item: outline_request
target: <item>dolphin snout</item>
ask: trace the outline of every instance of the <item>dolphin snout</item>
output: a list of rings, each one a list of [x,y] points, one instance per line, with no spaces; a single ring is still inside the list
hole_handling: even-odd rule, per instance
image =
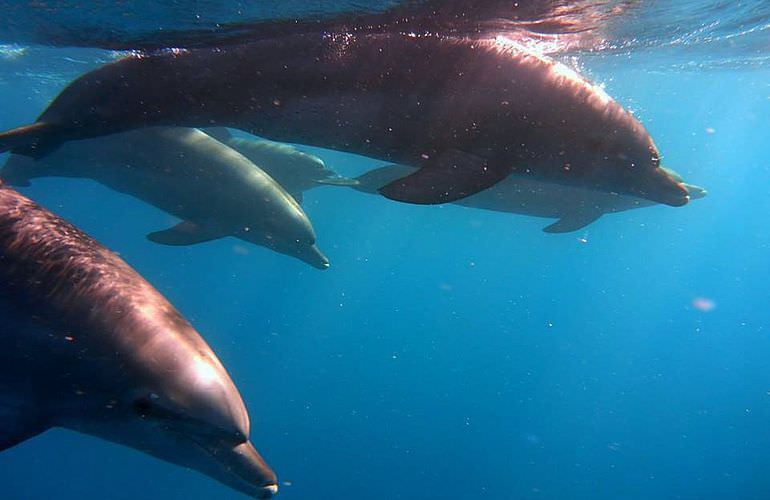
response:
[[[676,207],[685,205],[690,201],[690,194],[683,183],[676,180],[662,168],[656,168],[643,178],[642,182],[638,186],[633,194],[652,201]]]
[[[300,258],[307,263],[318,269],[325,270],[330,267],[330,261],[317,246],[314,244],[307,247],[303,254]]]
[[[269,485],[262,488],[262,491],[257,498],[272,498],[278,492],[278,488],[277,484],[271,484],[273,485]]]
[[[703,198],[709,194],[707,190],[699,186],[685,183],[684,186],[687,190],[691,199],[699,199]]]
[[[228,469],[237,475],[242,482],[242,487],[238,488],[243,492],[248,494],[256,498],[271,498],[278,492],[277,478],[275,474],[256,450],[249,440],[237,446],[233,450],[234,454],[233,459],[226,464]]]

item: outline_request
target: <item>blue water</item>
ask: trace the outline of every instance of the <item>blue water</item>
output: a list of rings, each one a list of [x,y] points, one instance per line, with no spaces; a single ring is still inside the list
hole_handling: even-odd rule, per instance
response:
[[[119,254],[170,299],[210,343],[235,380],[252,415],[252,441],[279,475],[281,499],[666,499],[770,499],[770,363],[770,263],[770,159],[770,67],[706,69],[649,49],[634,54],[583,58],[580,67],[641,118],[664,155],[663,162],[710,194],[680,209],[660,206],[605,216],[581,232],[561,236],[542,233],[547,220],[448,206],[414,207],[338,187],[322,187],[306,193],[304,205],[333,268],[323,273],[290,258],[229,239],[183,248],[157,246],[143,236],[175,223],[169,215],[85,179],[39,179],[20,191],[71,221]],[[52,430],[0,455],[0,499],[182,499],[241,498],[238,494],[205,477],[119,446],[64,430]],[[66,82],[109,56],[91,49],[30,49],[17,57],[0,60],[0,130],[31,122]],[[361,174],[377,163],[360,157],[309,148],[343,176]],[[715,307],[695,307],[706,300]]]

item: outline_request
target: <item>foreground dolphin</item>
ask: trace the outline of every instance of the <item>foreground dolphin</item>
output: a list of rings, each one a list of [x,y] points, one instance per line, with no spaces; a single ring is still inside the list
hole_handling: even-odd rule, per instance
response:
[[[7,449],[52,427],[63,427],[128,446],[174,464],[195,469],[239,491],[256,498],[269,498],[277,491],[276,477],[249,441],[249,418],[241,397],[221,363],[202,338],[166,299],[122,260],[76,228],[7,187],[0,185],[0,318],[0,450]]]
[[[199,130],[186,128],[153,127],[95,139],[69,142],[47,157],[35,161],[28,157],[15,155],[8,160],[0,174],[12,185],[27,185],[31,178],[46,176],[84,177],[91,178],[115,190],[129,194],[183,220],[175,227],[147,235],[152,242],[170,245],[189,245],[228,236],[232,236],[302,260],[319,269],[329,268],[329,261],[315,244],[316,236],[310,220],[295,200],[268,175],[245,157]]]
[[[656,203],[647,200],[594,190],[542,182],[524,177],[510,176],[495,186],[454,203],[466,207],[548,218],[560,219],[543,230],[549,233],[562,233],[576,231],[592,223],[606,213],[613,213],[651,206]],[[350,185],[356,190],[369,193],[376,193],[379,188],[414,172],[415,168],[399,165],[387,165],[372,170],[356,178]],[[668,174],[687,189],[691,199],[699,199],[705,197],[707,193],[702,187],[685,183],[676,172],[668,170]],[[337,185],[334,179],[328,180],[321,179],[320,183]]]
[[[9,149],[41,157],[65,142],[152,125],[223,126],[238,128],[269,139],[340,150],[420,168],[417,172],[380,189],[386,197],[413,203],[440,203],[460,199],[487,188],[515,173],[546,181],[632,195],[675,206],[688,203],[688,191],[659,168],[660,154],[643,125],[601,89],[561,64],[537,54],[510,39],[488,32],[468,38],[392,28],[320,25],[312,32],[263,38],[247,44],[209,49],[179,50],[133,56],[102,67],[80,77],[63,90],[36,123],[0,134],[0,153]]]

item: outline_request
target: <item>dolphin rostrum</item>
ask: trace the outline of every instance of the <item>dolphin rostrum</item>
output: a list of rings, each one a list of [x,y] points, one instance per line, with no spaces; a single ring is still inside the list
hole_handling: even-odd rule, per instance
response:
[[[249,441],[249,418],[241,396],[217,357],[196,331],[160,293],[116,255],[68,223],[4,185],[0,187],[0,314],[3,320],[0,326],[0,451],[16,445],[52,427],[63,427],[127,446],[172,463],[196,470],[254,498],[270,498],[277,490],[276,477]]]

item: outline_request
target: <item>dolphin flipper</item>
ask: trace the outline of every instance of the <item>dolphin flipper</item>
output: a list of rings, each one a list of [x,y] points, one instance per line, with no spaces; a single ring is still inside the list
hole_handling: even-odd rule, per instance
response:
[[[552,224],[544,228],[543,231],[547,233],[566,233],[578,230],[590,224],[595,221],[603,215],[602,211],[594,210],[583,210],[568,214]]]
[[[155,243],[173,246],[183,246],[196,244],[221,238],[225,236],[224,233],[204,228],[193,222],[189,221],[183,221],[173,227],[165,230],[153,232],[147,235],[147,239]]]
[[[451,202],[464,198],[488,188],[507,177],[510,171],[504,168],[489,166],[486,160],[471,154],[456,150],[450,150],[441,155],[436,161],[431,162],[416,172],[394,181],[379,189],[380,193],[386,197],[398,201],[419,204],[437,204]]]
[[[51,427],[40,419],[30,415],[16,407],[0,406],[0,452],[12,447],[45,431]]]

